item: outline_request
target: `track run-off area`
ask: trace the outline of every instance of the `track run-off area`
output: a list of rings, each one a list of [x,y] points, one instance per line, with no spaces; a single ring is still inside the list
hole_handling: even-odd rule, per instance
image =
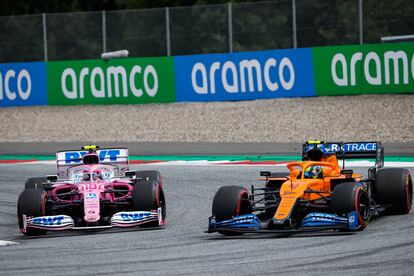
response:
[[[44,237],[25,237],[19,232],[16,214],[17,195],[24,189],[24,182],[27,178],[55,173],[55,164],[48,162],[30,162],[13,164],[0,164],[0,238],[3,244],[12,243],[7,246],[0,246],[0,274],[9,275],[33,274],[38,275],[92,275],[96,274],[167,275],[177,274],[184,275],[216,274],[237,275],[290,273],[297,274],[356,274],[411,275],[414,249],[414,211],[407,215],[393,216],[385,216],[373,219],[364,231],[348,234],[329,231],[320,233],[293,235],[246,235],[239,237],[224,237],[217,233],[209,234],[203,233],[207,228],[213,197],[218,188],[224,185],[239,185],[250,189],[251,184],[261,184],[256,180],[261,170],[286,171],[282,165],[258,164],[254,165],[197,163],[174,163],[134,164],[130,167],[135,170],[157,169],[163,174],[167,206],[167,225],[166,229],[141,231],[137,229],[120,230],[61,232],[50,232]],[[353,168],[355,172],[367,175],[366,165]],[[414,171],[412,164],[408,164],[413,175]]]

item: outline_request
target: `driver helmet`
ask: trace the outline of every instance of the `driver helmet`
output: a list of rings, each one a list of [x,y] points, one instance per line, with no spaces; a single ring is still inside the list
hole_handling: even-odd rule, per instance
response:
[[[88,170],[84,170],[83,173],[83,180],[86,181],[90,181],[90,174]]]
[[[103,179],[102,176],[102,174],[100,170],[94,170],[92,174],[93,181],[94,180],[99,180]]]
[[[95,153],[88,153],[84,155],[82,159],[84,165],[85,164],[98,164],[99,162],[99,156]]]
[[[304,172],[304,177],[308,179],[319,179],[323,178],[323,170],[322,166],[311,166],[307,168],[306,168]]]

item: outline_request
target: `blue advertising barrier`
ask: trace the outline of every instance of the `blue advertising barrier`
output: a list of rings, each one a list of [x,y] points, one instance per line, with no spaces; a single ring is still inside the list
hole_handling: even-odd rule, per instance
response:
[[[46,64],[43,62],[34,62],[30,63],[0,64],[0,107],[15,106],[44,105],[47,105],[46,74]]]
[[[235,53],[229,54],[211,54],[174,57],[176,85],[176,102],[200,101],[227,101],[260,99],[315,96],[312,57],[312,53],[310,48],[302,49],[276,50],[267,51]]]

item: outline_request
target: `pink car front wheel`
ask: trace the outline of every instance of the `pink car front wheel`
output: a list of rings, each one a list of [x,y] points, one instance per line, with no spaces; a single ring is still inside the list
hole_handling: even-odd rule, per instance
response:
[[[161,208],[162,221],[165,221],[166,213],[166,205],[164,193],[160,183],[156,181],[140,181],[135,183],[133,190],[132,211],[156,211]],[[147,224],[146,227],[160,226],[158,221],[156,222]]]

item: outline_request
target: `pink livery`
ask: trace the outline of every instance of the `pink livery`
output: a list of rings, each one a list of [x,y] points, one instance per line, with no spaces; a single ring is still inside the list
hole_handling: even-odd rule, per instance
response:
[[[85,146],[79,151],[63,151],[57,152],[57,175],[49,175],[45,177],[29,178],[25,184],[25,189],[20,195],[18,201],[18,219],[21,232],[26,235],[44,235],[48,231],[55,230],[108,228],[117,227],[165,227],[166,207],[164,193],[162,187],[162,175],[156,170],[134,171],[129,171],[128,148],[113,148],[101,149],[97,146]]]

